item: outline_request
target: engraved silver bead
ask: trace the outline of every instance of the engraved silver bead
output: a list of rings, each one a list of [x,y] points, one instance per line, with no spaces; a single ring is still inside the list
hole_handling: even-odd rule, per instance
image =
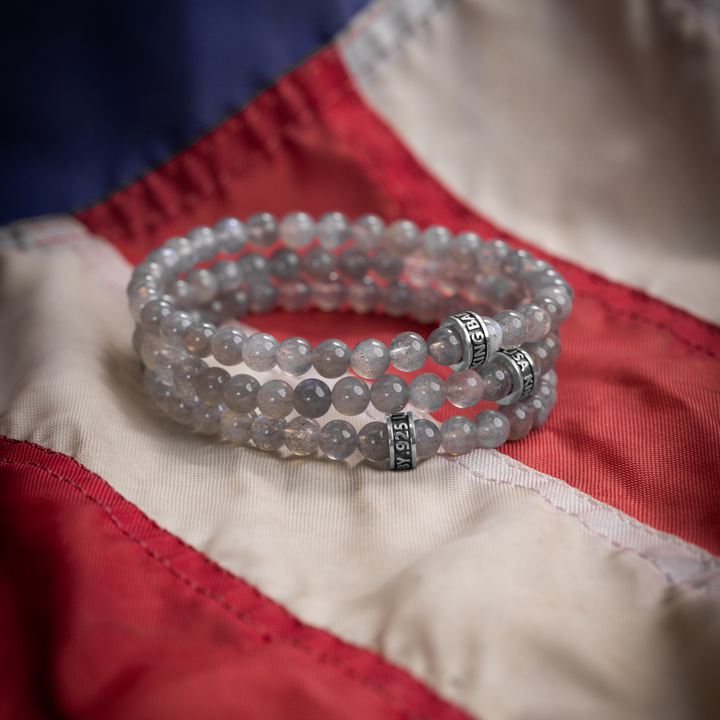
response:
[[[412,412],[402,412],[386,415],[387,431],[389,448],[388,469],[393,470],[409,470],[417,467],[417,437]]]
[[[501,349],[491,357],[490,361],[500,363],[508,369],[512,382],[511,392],[505,397],[496,401],[501,405],[511,405],[532,394],[537,386],[539,377],[539,369],[530,354],[521,348],[514,348],[510,349]]]
[[[481,316],[473,311],[465,311],[449,316],[443,319],[440,325],[442,327],[446,326],[453,327],[461,337],[463,345],[463,355],[461,361],[449,366],[456,371],[461,371],[478,368],[488,360],[488,330]]]

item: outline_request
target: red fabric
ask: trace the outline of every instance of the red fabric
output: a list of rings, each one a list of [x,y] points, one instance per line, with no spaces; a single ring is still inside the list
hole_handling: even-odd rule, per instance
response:
[[[558,477],[646,523],[720,554],[720,494],[716,490],[720,453],[720,330],[644,294],[609,282],[567,262],[551,259],[576,289],[575,309],[562,330],[563,354],[559,364],[559,401],[546,426],[518,443],[506,443],[502,450],[534,468]],[[183,234],[194,224],[211,224],[224,214],[246,216],[261,209],[280,214],[301,208],[317,215],[336,208],[352,216],[373,211],[387,218],[409,217],[422,226],[441,222],[454,231],[474,229],[484,236],[504,237],[514,246],[530,247],[492,226],[453,197],[411,156],[391,130],[363,103],[332,47],[310,59],[213,132],[145,178],[77,216],[94,231],[111,239],[132,262],[173,234]],[[302,334],[312,342],[335,335],[351,344],[368,335],[387,341],[402,328],[429,333],[430,327],[374,316],[272,313],[255,322],[279,337]],[[446,407],[438,418],[458,412]]]
[[[300,719],[437,718],[460,720],[468,716],[434,696],[427,688],[371,652],[355,648],[320,630],[304,625],[275,603],[159,527],[94,474],[69,457],[28,443],[0,438],[0,490],[2,494],[0,532],[0,717],[18,720],[55,717],[147,720],[214,718]]]

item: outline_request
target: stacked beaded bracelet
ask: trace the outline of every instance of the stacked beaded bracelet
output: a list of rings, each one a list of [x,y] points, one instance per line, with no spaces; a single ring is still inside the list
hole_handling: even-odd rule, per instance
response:
[[[244,222],[226,217],[213,227],[196,227],[184,237],[172,237],[135,268],[128,289],[130,312],[137,323],[132,343],[145,364],[145,384],[155,403],[177,421],[206,434],[219,434],[232,443],[252,442],[263,450],[276,450],[285,445],[293,454],[308,455],[319,449],[331,459],[346,459],[357,449],[370,461],[388,460],[390,469],[409,469],[441,448],[454,455],[519,439],[544,422],[555,402],[556,375],[553,368],[561,350],[557,329],[571,311],[573,292],[566,280],[547,263],[522,250],[512,250],[501,240],[484,241],[474,232],[452,233],[436,225],[422,232],[408,219],[386,226],[379,217],[364,214],[351,225],[341,213],[331,212],[316,222],[306,213],[295,211],[278,223],[272,215],[260,212]],[[307,340],[295,336],[279,342],[269,333],[247,335],[235,326],[217,327],[223,320],[269,311],[277,305],[291,312],[313,305],[327,312],[349,305],[357,313],[369,313],[381,304],[390,317],[409,315],[422,323],[441,322],[426,341],[414,332],[399,333],[388,346],[374,338],[362,340],[352,350],[339,339],[326,339],[313,348]],[[440,426],[403,411],[408,403],[422,411],[436,411],[446,400],[458,407],[470,407],[482,399],[498,402],[498,409],[484,409],[472,420],[462,415],[449,418]],[[210,367],[202,358],[212,356],[220,365],[235,366],[242,362],[257,373],[278,367],[285,375],[299,377],[313,370],[322,378],[339,379],[332,388],[317,376],[303,380],[294,387],[284,380],[270,379],[261,385],[254,376],[242,373],[232,376],[222,367]],[[386,423],[370,422],[358,432],[345,420],[332,420],[321,427],[317,420],[333,408],[343,416],[359,415],[371,404],[386,415]],[[391,365],[402,373],[420,370],[428,358],[453,370],[446,381],[433,372],[420,373],[409,384],[400,375],[386,372]],[[208,269],[194,267],[212,260],[219,252],[225,255]],[[270,257],[245,248],[266,249],[279,244]]]

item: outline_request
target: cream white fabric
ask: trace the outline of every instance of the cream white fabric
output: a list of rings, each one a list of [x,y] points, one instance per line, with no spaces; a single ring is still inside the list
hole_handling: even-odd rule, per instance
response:
[[[617,0],[574,2],[547,0],[386,0],[373,4],[339,45],[368,102],[396,128],[404,141],[442,182],[480,211],[530,241],[611,278],[636,286],[705,318],[720,322],[720,36],[703,30],[654,0]]]
[[[130,270],[112,250],[85,239],[66,248],[3,255],[0,292],[0,432],[73,455],[158,522],[286,606],[300,618],[381,653],[432,685],[438,692],[486,720],[538,718],[710,718],[720,707],[720,689],[715,682],[720,650],[720,600],[717,559],[671,536],[661,535],[572,490],[560,480],[545,477],[495,452],[478,451],[459,460],[438,456],[411,474],[388,474],[354,458],[344,464],[318,458],[297,459],[229,445],[185,431],[155,411],[143,391],[139,364],[130,346],[131,323],[119,288]]]

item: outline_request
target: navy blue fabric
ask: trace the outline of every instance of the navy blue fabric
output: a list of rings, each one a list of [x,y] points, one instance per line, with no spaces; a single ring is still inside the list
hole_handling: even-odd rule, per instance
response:
[[[0,223],[38,214],[67,211],[95,200],[165,158],[214,125],[303,56],[332,38],[368,0],[100,0],[0,0]]]

